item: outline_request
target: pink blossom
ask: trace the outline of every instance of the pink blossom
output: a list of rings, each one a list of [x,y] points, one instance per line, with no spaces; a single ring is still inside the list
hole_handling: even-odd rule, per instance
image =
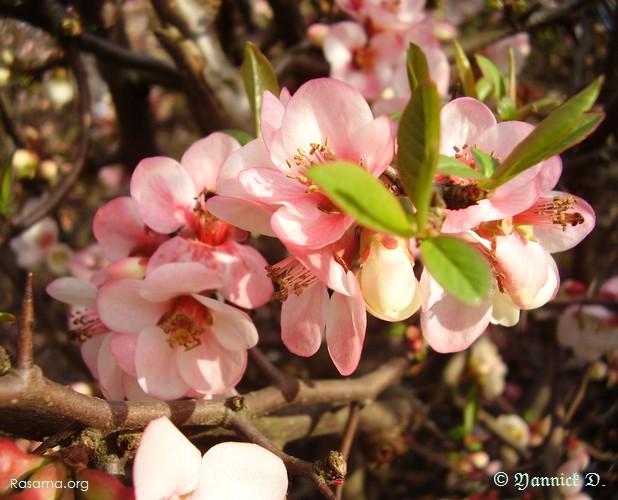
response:
[[[526,170],[513,179],[499,187],[492,194],[476,188],[476,182],[465,179],[448,177],[440,179],[443,187],[444,197],[447,207],[447,215],[441,230],[448,233],[461,232],[474,227],[484,221],[497,220],[516,215],[532,206],[541,194],[546,193],[554,187],[561,173],[562,168],[560,158],[555,156]],[[515,121],[497,123],[492,111],[481,102],[471,98],[463,97],[450,102],[441,109],[441,138],[440,153],[448,156],[452,156],[474,169],[478,168],[470,150],[473,146],[495,157],[498,161],[505,158],[519,142],[525,138],[534,128],[531,124]]]
[[[222,133],[215,133],[193,144],[182,157],[181,164],[170,158],[159,157],[144,159],[137,167],[131,179],[131,194],[135,204],[136,216],[128,219],[134,222],[135,230],[117,231],[115,240],[109,242],[109,246],[117,253],[129,246],[140,248],[150,242],[148,232],[171,233],[180,229],[179,235],[165,243],[160,243],[150,261],[148,272],[165,263],[192,261],[200,262],[219,273],[223,279],[220,291],[225,298],[242,307],[249,308],[259,307],[269,300],[273,289],[263,270],[267,264],[263,257],[253,248],[239,244],[236,240],[246,237],[235,228],[212,215],[205,207],[206,200],[214,193],[216,179],[223,162],[233,151],[240,147],[236,140]],[[135,239],[141,234],[142,244],[130,240],[133,233]],[[146,230],[140,229],[139,218],[144,221]],[[127,200],[125,210],[129,212]]]
[[[110,280],[103,285],[97,294],[97,308],[102,322],[112,331],[136,337],[134,349],[135,374],[143,392],[160,399],[174,399],[193,393],[204,395],[226,393],[238,383],[245,371],[247,356],[246,350],[257,343],[257,332],[252,322],[244,312],[209,297],[213,290],[221,287],[221,279],[216,272],[197,262],[163,264],[147,274],[143,280],[126,278]],[[126,347],[127,336],[118,341]],[[127,361],[125,369],[131,365]]]
[[[50,217],[45,217],[24,231],[18,236],[10,240],[10,246],[17,258],[17,265],[24,269],[31,269],[45,261],[48,256],[53,250],[58,243],[58,224]]]
[[[374,29],[379,30],[403,30],[418,22],[422,21],[425,15],[423,11],[425,4],[425,0],[403,0],[399,1],[387,0],[336,0],[337,5],[345,12],[358,21],[362,23],[369,22]]]
[[[316,79],[306,83],[288,100],[287,96],[280,100],[265,92],[261,115],[262,137],[249,143],[231,155],[223,166],[217,184],[218,193],[223,196],[209,200],[208,209],[219,217],[244,229],[275,235],[286,244],[318,249],[339,240],[354,221],[353,217],[341,212],[305,175],[305,170],[314,163],[326,163],[336,160],[347,160],[360,164],[376,177],[384,171],[393,157],[393,142],[390,122],[386,116],[374,119],[368,104],[359,92],[342,82],[330,79]]]
[[[235,500],[242,498],[249,498],[257,500],[282,500],[286,497],[288,483],[287,472],[283,461],[271,452],[257,445],[248,443],[225,442],[214,446],[202,457],[200,451],[164,416],[149,423],[145,430],[136,454],[133,469],[133,481],[137,500],[156,500],[178,498]]]
[[[310,356],[316,353],[325,335],[329,353],[339,372],[343,375],[349,375],[355,370],[360,359],[366,328],[366,315],[364,299],[359,284],[352,271],[348,270],[342,257],[330,246],[324,249],[307,251],[300,248],[292,248],[296,257],[289,257],[277,264],[269,267],[269,275],[279,283],[280,289],[275,295],[282,303],[281,329],[283,342],[290,351],[301,356]],[[332,295],[327,292],[329,288],[333,290]]]

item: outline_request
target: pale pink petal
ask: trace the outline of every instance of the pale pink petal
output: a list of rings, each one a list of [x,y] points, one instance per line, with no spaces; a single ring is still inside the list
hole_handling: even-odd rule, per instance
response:
[[[556,155],[542,162],[542,167],[535,178],[539,195],[543,196],[555,187],[562,173],[562,162],[560,156]]]
[[[157,242],[142,220],[132,199],[126,196],[113,199],[98,210],[93,220],[93,233],[100,245],[105,256],[111,260],[116,260],[130,255],[137,250],[154,250]],[[159,239],[163,238],[162,234]],[[148,254],[151,252],[143,252]]]
[[[287,470],[282,460],[271,452],[257,445],[246,443],[225,442],[212,447],[203,457],[200,469],[199,484],[192,498],[203,500],[209,499],[230,500],[244,499],[259,500],[284,500],[286,497],[288,482]]]
[[[70,305],[80,306],[90,308],[94,306],[96,301],[97,287],[91,283],[82,279],[71,277],[63,277],[55,280],[47,286],[46,290],[49,295],[55,299]]]
[[[184,348],[180,347],[172,348],[166,343],[167,335],[157,325],[143,329],[138,338],[135,354],[135,363],[138,381],[143,390],[148,394],[161,400],[172,400],[182,397],[192,387],[183,378],[180,373],[177,358],[177,352],[184,352]]]
[[[254,324],[248,315],[242,311],[236,308],[224,303],[202,295],[192,294],[192,297],[205,306],[213,312],[213,322],[214,335],[225,348],[231,350],[237,349],[239,345],[239,339],[245,349],[255,346],[258,341],[258,334]],[[229,331],[233,331],[234,335],[230,334]],[[226,338],[229,337],[229,343]]]
[[[237,336],[238,342],[234,350],[228,350],[220,343],[212,332],[207,332],[201,336],[201,344],[191,350],[176,349],[176,362],[181,375],[189,388],[205,394],[223,394],[234,388],[240,381],[246,369],[247,353],[241,338]],[[236,333],[229,330],[225,333],[231,334]],[[232,337],[226,341],[230,344]]]
[[[350,158],[358,146],[355,141],[355,135],[359,128],[372,121],[373,117],[369,105],[359,92],[352,87],[342,82],[326,78],[317,78],[309,81],[301,86],[291,98],[282,123],[283,141],[287,155],[291,158],[298,153],[298,147],[309,151],[311,143],[323,144],[328,136],[331,146],[338,158]]]
[[[495,248],[496,271],[503,286],[509,294],[515,305],[523,309],[529,309],[534,298],[546,283],[548,278],[548,264],[545,251],[542,246],[537,243],[529,241],[517,231],[507,236],[497,236],[495,240],[496,250]]]
[[[559,271],[555,261],[549,253],[545,252],[546,261],[548,266],[547,279],[545,283],[528,305],[529,309],[534,309],[542,306],[556,297],[560,287],[560,280]]]
[[[222,263],[222,275],[223,285],[220,292],[226,299],[241,307],[249,309],[257,308],[269,302],[274,291],[272,283],[268,277],[265,269],[268,264],[262,255],[255,249],[249,246],[238,244],[232,240],[219,247],[213,249],[213,258]]]
[[[497,324],[508,327],[513,326],[518,323],[520,316],[520,308],[515,305],[508,294],[497,291],[492,295],[492,311],[491,324]]]
[[[360,286],[353,273],[348,270],[348,283],[351,295],[347,296],[337,293],[333,293],[327,310],[326,331],[326,336],[329,354],[340,374],[346,376],[351,374],[357,368],[362,351],[366,330],[366,313],[364,300]]]
[[[241,229],[252,232],[268,236],[276,236],[271,227],[271,218],[276,208],[262,203],[238,198],[220,196],[216,196],[208,200],[207,205],[207,209],[213,214],[219,218]]]
[[[137,334],[145,327],[155,325],[168,308],[169,304],[165,302],[152,302],[144,299],[138,294],[143,284],[142,280],[127,279],[111,280],[104,284],[99,291],[97,298],[97,307],[101,320],[109,329],[120,333]]]
[[[217,177],[222,166],[226,159],[236,150],[240,148],[238,141],[229,135],[221,132],[216,132],[192,144],[182,156],[181,163],[191,178],[198,191],[205,189],[210,192],[214,192],[216,188]]]
[[[446,209],[446,216],[440,229],[444,233],[461,233],[477,226],[486,219],[492,208],[491,202],[487,199],[483,199],[472,205],[463,209],[456,210]]]
[[[105,335],[100,347],[97,360],[98,378],[102,392],[106,399],[114,401],[120,401],[124,400],[124,393],[122,387],[122,371],[112,355],[111,347],[111,343],[116,334]]]
[[[238,176],[241,171],[258,166],[275,168],[272,162],[270,154],[266,148],[262,139],[255,139],[245,145],[230,156],[223,165],[217,179],[216,192],[220,195],[228,197],[243,198],[250,197],[238,182]]]
[[[345,232],[354,223],[354,217],[343,213],[326,213],[319,209],[317,205],[312,199],[298,200],[294,203],[287,204],[276,211],[271,220],[271,225],[276,235],[282,242],[314,249],[318,249],[335,242],[341,238]]]
[[[82,343],[80,349],[83,360],[95,379],[99,380],[98,359],[99,352],[103,343],[108,336],[113,336],[113,333],[111,333],[93,336]]]
[[[195,198],[199,193],[185,169],[179,163],[172,159],[164,157],[155,157],[142,160],[135,169],[131,181],[131,195],[136,205],[138,212],[145,224],[154,230],[163,233],[170,233],[175,231],[185,224],[192,211],[195,202]]]
[[[122,389],[124,393],[125,397],[129,401],[157,401],[157,399],[152,397],[145,393],[139,384],[136,377],[130,375],[126,373],[123,373],[122,378]]]
[[[270,149],[270,145],[276,133],[281,127],[282,120],[285,112],[285,107],[282,102],[269,91],[264,91],[262,98],[262,106],[260,112],[260,126],[263,140],[266,148]]]
[[[329,288],[344,295],[350,295],[346,271],[334,258],[335,251],[334,245],[330,245],[317,249],[311,249],[286,242],[286,246],[291,253],[308,269],[321,281],[326,284]]]
[[[276,169],[263,167],[245,169],[239,173],[238,180],[248,194],[255,198],[267,203],[281,203],[287,201],[294,201],[300,197],[309,198],[313,198],[312,194],[307,193],[307,186],[302,184],[296,179],[289,178],[284,171]]]
[[[135,359],[135,352],[137,341],[137,335],[119,334],[115,334],[111,342],[110,347],[113,358],[121,369],[128,374],[134,377],[136,376]]]
[[[324,333],[329,300],[328,290],[321,282],[308,287],[299,295],[291,293],[282,305],[281,318],[281,329],[282,341],[291,352],[297,355],[307,357],[316,353],[321,344]]]
[[[472,146],[477,143],[477,139],[483,131],[495,125],[497,121],[490,109],[480,101],[469,97],[463,97],[451,101],[442,107],[440,117],[441,125],[440,148],[440,153],[448,156],[452,156],[456,153],[453,147],[461,148],[465,145]]]
[[[139,290],[140,296],[148,301],[155,302],[165,301],[174,297],[191,293],[217,289],[222,285],[221,279],[216,272],[197,262],[174,262],[161,265],[148,273]]]
[[[421,314],[421,327],[424,338],[435,351],[443,353],[458,352],[467,348],[484,332],[489,322],[492,310],[490,298],[482,300],[480,304],[476,306],[465,304],[446,292],[425,269],[421,276],[420,284],[423,291],[424,301]]]
[[[198,485],[200,470],[201,455],[198,449],[164,416],[149,423],[144,432],[135,457],[133,468],[133,481],[135,489],[136,498],[140,500],[159,500],[169,498],[178,495],[185,495],[195,490]]]
[[[559,224],[533,225],[533,229],[534,235],[539,241],[545,250],[551,253],[561,252],[569,249],[575,246],[579,243],[593,230],[596,223],[596,218],[594,210],[586,201],[579,197],[560,192],[554,191],[545,196],[549,199],[555,196],[571,196],[575,201],[571,209],[566,212],[568,214],[579,213],[583,218],[583,222],[574,226],[568,224],[564,227]],[[515,220],[519,220],[516,216]]]
[[[615,299],[618,295],[618,276],[614,276],[604,282],[600,289],[600,294],[605,297]]]
[[[353,50],[363,47],[367,44],[367,35],[364,29],[357,23],[353,21],[343,21],[330,26],[329,32],[324,40],[323,47],[324,55],[333,70],[345,67],[353,61]]]
[[[378,177],[386,170],[393,158],[394,152],[393,132],[392,121],[386,116],[381,116],[358,130],[354,140],[357,147],[357,156],[348,159],[359,163],[369,171],[374,177]]]

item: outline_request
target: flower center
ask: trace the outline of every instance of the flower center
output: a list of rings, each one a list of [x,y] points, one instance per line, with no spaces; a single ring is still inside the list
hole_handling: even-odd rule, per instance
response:
[[[478,187],[476,181],[462,178],[458,178],[446,177],[441,182],[442,196],[447,208],[453,210],[460,210],[476,204],[478,201],[487,197],[487,191]]]
[[[277,282],[280,288],[279,291],[275,292],[274,297],[281,302],[287,300],[290,292],[300,296],[305,289],[316,282],[317,278],[303,265],[294,257],[290,256],[273,266],[266,267],[268,277]]]
[[[191,228],[196,238],[201,242],[211,246],[217,246],[221,245],[230,239],[233,228],[231,225],[217,218],[206,209],[206,201],[215,194],[204,189],[196,199],[196,202],[193,209],[194,219],[191,224]]]
[[[70,331],[71,339],[80,342],[84,342],[96,335],[107,333],[109,330],[100,320],[96,309],[87,309],[87,310],[76,312],[71,312],[69,316],[71,325],[75,326]]]
[[[292,160],[286,159],[287,166],[290,168],[290,172],[286,174],[288,178],[296,180],[306,187],[306,193],[312,193],[318,190],[317,186],[311,183],[310,179],[304,175],[304,170],[317,163],[327,163],[336,160],[335,151],[329,147],[330,143],[329,137],[325,137],[323,144],[314,142],[309,143],[310,148],[308,152],[301,148],[297,148],[297,153]]]
[[[513,218],[514,222],[519,225],[527,225],[551,227],[555,225],[561,225],[564,232],[569,226],[575,226],[586,222],[584,217],[580,212],[573,211],[573,206],[578,202],[575,198],[569,195],[559,195],[552,198],[539,198],[533,206]]]
[[[166,341],[170,348],[174,348],[178,346],[183,346],[187,351],[193,349],[201,344],[201,337],[213,323],[213,317],[209,310],[202,304],[192,297],[188,296],[181,296],[175,300],[170,310],[159,321],[158,325],[168,337]]]
[[[362,47],[355,50],[353,54],[353,66],[360,71],[364,72],[372,70],[378,58],[376,50],[371,47]]]

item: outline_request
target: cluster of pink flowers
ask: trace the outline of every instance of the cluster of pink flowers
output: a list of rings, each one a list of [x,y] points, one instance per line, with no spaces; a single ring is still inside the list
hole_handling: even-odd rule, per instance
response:
[[[441,352],[451,352],[465,349],[484,331],[490,322],[510,327],[518,322],[520,310],[538,308],[556,296],[559,286],[559,274],[551,253],[564,251],[578,244],[594,227],[595,215],[590,205],[579,197],[553,190],[561,174],[562,166],[559,156],[554,156],[526,170],[491,193],[482,191],[473,180],[449,176],[438,176],[446,206],[446,215],[441,231],[469,242],[478,248],[486,257],[494,272],[495,282],[492,294],[475,307],[464,303],[444,291],[427,270],[423,271],[420,282],[423,292],[421,323],[424,336],[434,349]],[[448,103],[441,109],[441,153],[455,158],[473,168],[478,170],[471,146],[491,155],[498,162],[509,154],[534,128],[531,124],[517,121],[497,122],[489,107],[472,98],[459,98]]]
[[[427,58],[432,79],[437,83],[441,95],[446,95],[448,91],[450,68],[446,57],[434,32],[434,19],[424,11],[425,0],[414,0],[398,2],[379,0],[356,1],[350,0],[337,0],[338,7],[350,16],[352,20],[340,21],[329,26],[317,25],[310,27],[309,36],[322,46],[324,55],[330,66],[330,76],[349,83],[363,94],[367,99],[388,98],[388,104],[381,105],[402,109],[410,95],[406,67],[406,51],[411,42],[423,48]]]
[[[85,362],[99,382],[104,395],[110,399],[142,399],[150,397],[167,400],[188,396],[206,397],[231,391],[245,372],[248,349],[258,342],[257,332],[249,316],[238,308],[257,308],[270,300],[274,288],[265,273],[266,261],[254,248],[240,243],[246,237],[246,233],[214,217],[206,208],[206,200],[214,194],[216,178],[225,159],[240,146],[236,140],[222,133],[215,133],[193,144],[179,162],[165,157],[146,158],[137,166],[131,180],[131,195],[111,200],[96,213],[93,230],[108,263],[87,279],[70,277],[60,278],[49,285],[48,292],[54,297],[74,306],[71,322],[74,334],[82,340],[82,352]],[[219,299],[224,299],[239,307],[228,304]]]

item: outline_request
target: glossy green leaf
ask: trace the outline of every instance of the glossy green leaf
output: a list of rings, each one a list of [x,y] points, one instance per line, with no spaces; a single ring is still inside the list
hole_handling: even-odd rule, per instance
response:
[[[489,99],[493,92],[493,87],[490,81],[483,77],[481,77],[476,81],[475,88],[475,92],[478,100],[485,102]]]
[[[356,217],[359,223],[367,227],[381,232],[408,237],[413,236],[413,232],[405,212],[398,199],[379,180],[375,178],[365,169],[354,163],[342,161],[312,166],[306,171],[306,175],[323,191],[338,208]]]
[[[450,176],[476,180],[486,180],[486,177],[479,171],[474,170],[464,163],[452,157],[444,155],[440,155],[437,169],[437,173]]]
[[[420,82],[430,80],[429,66],[425,55],[421,48],[417,45],[411,42],[407,54],[407,69],[410,89],[413,94],[415,90]]]
[[[486,57],[477,54],[475,57],[477,63],[483,75],[487,81],[491,83],[494,94],[498,100],[504,98],[506,91],[503,76],[493,62]]]
[[[499,165],[499,163],[497,159],[491,155],[473,146],[471,149],[475,162],[479,169],[484,175],[483,181],[487,179],[486,178],[491,176],[495,170]]]
[[[511,100],[511,97],[505,96],[498,101],[497,106],[497,112],[499,121],[507,121],[516,119],[517,111],[515,101]]]
[[[416,209],[416,217],[419,230],[423,232],[427,222],[429,208],[433,193],[434,176],[437,170],[439,154],[440,114],[440,100],[436,86],[433,82],[422,82],[418,86],[402,115],[398,133],[398,162],[399,174],[404,185],[407,193]]]
[[[474,73],[470,62],[460,44],[455,40],[453,40],[455,51],[455,61],[458,73],[459,79],[461,82],[465,96],[475,97],[476,95],[475,84],[476,86]]]
[[[595,102],[601,87],[603,80],[601,76],[592,84],[547,116],[526,138],[522,140],[504,160],[492,177],[493,187],[498,187],[528,168],[539,163],[543,160],[560,153],[569,147],[579,142],[592,132],[602,118],[602,114],[595,114],[585,115]]]
[[[441,236],[423,241],[421,248],[421,252],[424,264],[427,269],[438,283],[448,292],[463,302],[474,305],[478,304],[483,298],[487,297],[492,288],[494,277],[489,265],[478,249],[463,241],[449,236]]]
[[[249,41],[245,46],[243,68],[242,67],[245,87],[249,100],[254,118],[256,131],[256,135],[261,136],[259,119],[263,92],[268,90],[278,97],[279,93],[279,87],[277,78],[273,68],[270,62],[256,46]]]

